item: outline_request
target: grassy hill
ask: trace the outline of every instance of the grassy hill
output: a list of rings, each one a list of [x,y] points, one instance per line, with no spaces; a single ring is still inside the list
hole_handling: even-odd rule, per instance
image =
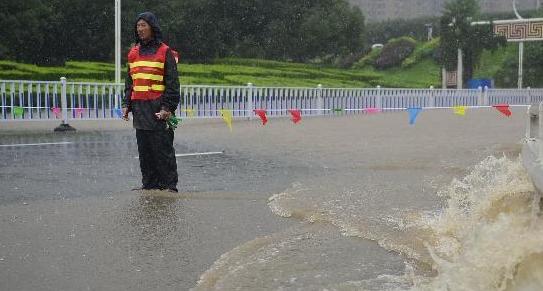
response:
[[[358,69],[342,69],[330,66],[251,59],[234,59],[219,59],[210,64],[179,64],[180,80],[181,84],[234,85],[245,85],[250,82],[257,86],[296,86],[313,87],[321,84],[325,87],[374,87],[378,85],[391,88],[426,88],[430,86],[441,87],[440,68],[431,58],[423,58],[407,68],[397,67],[385,70],[377,70],[369,66]],[[109,63],[70,61],[63,67],[41,67],[9,61],[0,61],[0,80],[58,80],[63,76],[72,81],[112,82],[114,78],[114,65]],[[500,49],[493,53],[487,52],[483,55],[481,65],[477,68],[474,78],[491,78],[499,72],[505,59],[516,55],[516,45],[510,45],[504,49]],[[126,75],[126,68],[123,68],[122,76]]]
[[[321,84],[325,87],[374,87],[378,85],[386,87],[427,87],[440,84],[438,66],[429,61],[424,61],[406,70],[394,69],[383,71],[378,71],[374,69],[341,69],[333,67],[305,64],[249,59],[220,59],[211,64],[182,64],[178,66],[180,74],[180,80],[182,84],[235,85],[245,85],[250,82],[257,86],[304,86],[312,87]],[[8,61],[0,61],[0,80],[57,80],[64,75],[70,81],[112,82],[114,78],[114,65],[109,63],[68,61],[64,67],[41,67]],[[126,68],[123,68],[123,78],[126,73]]]

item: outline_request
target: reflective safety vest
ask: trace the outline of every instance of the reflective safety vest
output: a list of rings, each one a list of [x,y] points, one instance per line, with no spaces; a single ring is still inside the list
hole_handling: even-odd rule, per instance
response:
[[[140,45],[133,46],[128,55],[129,72],[133,82],[131,100],[154,100],[159,98],[165,90],[164,81],[164,68],[166,60],[166,54],[169,48],[166,44],[162,43],[154,55],[149,55],[141,56],[139,52]],[[177,64],[177,54],[175,51],[171,50],[175,58]]]

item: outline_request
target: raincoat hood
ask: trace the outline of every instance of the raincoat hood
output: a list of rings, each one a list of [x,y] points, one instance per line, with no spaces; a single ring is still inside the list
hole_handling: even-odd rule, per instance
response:
[[[145,21],[151,26],[153,33],[154,42],[159,43],[162,41],[162,33],[159,24],[158,18],[151,12],[144,12],[140,14],[139,14],[135,22],[134,29],[135,33],[135,37],[136,43],[141,43],[141,41],[138,35],[137,30],[137,23],[141,18]]]

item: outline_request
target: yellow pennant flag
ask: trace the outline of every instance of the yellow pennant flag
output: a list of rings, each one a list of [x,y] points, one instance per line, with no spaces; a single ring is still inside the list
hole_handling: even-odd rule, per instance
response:
[[[232,130],[232,112],[231,110],[221,109],[219,111],[223,119],[228,126],[230,130],[231,132]]]
[[[195,116],[194,115],[194,109],[190,108],[186,108],[188,109],[182,109],[183,112],[186,112],[186,116],[191,117]]]
[[[454,113],[454,114],[462,116],[466,115],[465,114],[466,107],[464,106],[455,106],[453,107]]]

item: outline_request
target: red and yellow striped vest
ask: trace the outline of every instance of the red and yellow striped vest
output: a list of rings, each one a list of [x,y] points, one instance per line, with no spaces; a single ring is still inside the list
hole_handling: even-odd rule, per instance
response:
[[[134,46],[130,51],[128,55],[129,72],[133,82],[131,100],[154,100],[160,97],[165,90],[164,81],[164,68],[166,60],[166,54],[169,48],[166,44],[162,43],[154,55],[149,55],[141,56],[139,52],[139,45]]]

